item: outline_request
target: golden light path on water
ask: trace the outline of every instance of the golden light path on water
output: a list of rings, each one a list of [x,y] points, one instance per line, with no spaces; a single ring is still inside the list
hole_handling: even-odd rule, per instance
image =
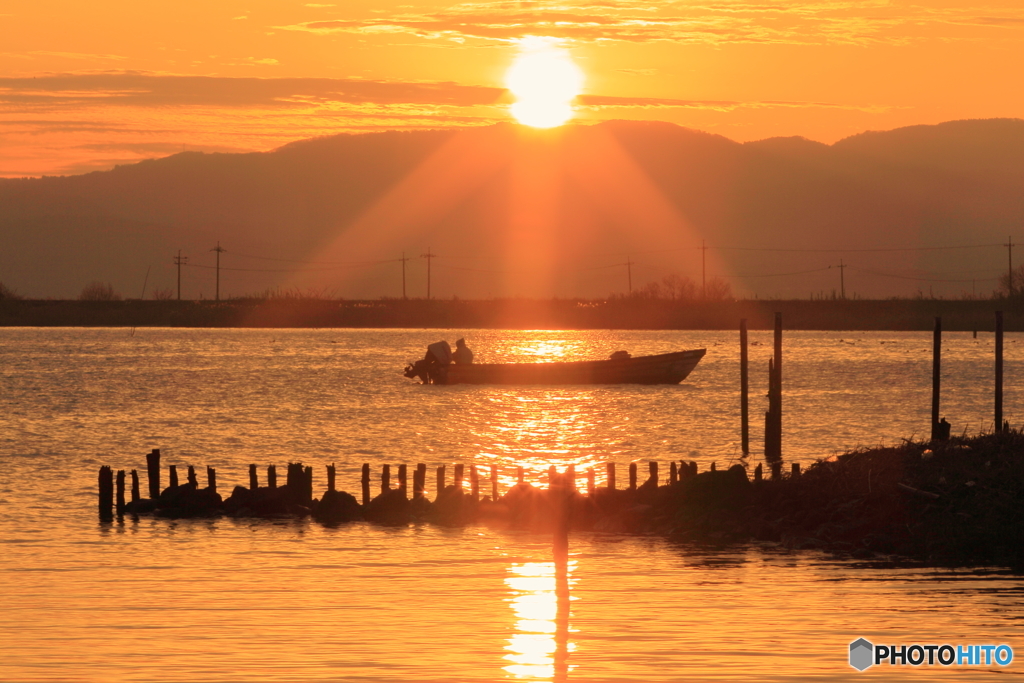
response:
[[[506,659],[513,663],[504,667],[505,671],[518,679],[543,681],[562,680],[575,668],[567,662],[575,647],[569,640],[570,627],[571,589],[575,582],[572,573],[576,565],[576,561],[569,561],[567,567],[560,572],[555,562],[531,562],[511,565],[505,582],[512,595],[509,601],[517,619],[515,626],[517,630],[508,640]]]

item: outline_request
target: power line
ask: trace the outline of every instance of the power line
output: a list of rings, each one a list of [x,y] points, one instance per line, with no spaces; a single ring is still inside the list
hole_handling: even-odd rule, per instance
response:
[[[438,257],[438,255],[432,253],[431,249],[429,246],[426,254],[421,254],[421,258],[427,259],[427,299],[431,299],[431,262],[433,259]]]
[[[227,251],[221,247],[218,240],[216,248],[209,250],[216,252],[216,287],[215,300],[219,302],[219,284],[220,262],[220,254]]]
[[[179,248],[177,256],[174,257],[174,262],[177,267],[177,300],[181,300],[181,265],[188,265],[188,257],[181,257],[181,251]]]

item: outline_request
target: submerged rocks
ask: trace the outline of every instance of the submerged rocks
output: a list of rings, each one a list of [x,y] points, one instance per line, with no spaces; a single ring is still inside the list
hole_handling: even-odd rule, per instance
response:
[[[363,519],[363,512],[362,507],[352,495],[344,491],[328,490],[318,502],[314,501],[312,516],[315,520],[324,524],[339,524]]]

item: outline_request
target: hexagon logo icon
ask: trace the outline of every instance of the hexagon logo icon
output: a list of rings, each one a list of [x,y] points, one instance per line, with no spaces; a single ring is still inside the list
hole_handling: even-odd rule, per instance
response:
[[[873,644],[863,638],[859,638],[849,644],[849,664],[859,671],[863,671],[873,665]]]

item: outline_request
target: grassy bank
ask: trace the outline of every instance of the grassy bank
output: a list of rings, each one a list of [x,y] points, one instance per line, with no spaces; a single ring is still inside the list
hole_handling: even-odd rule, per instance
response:
[[[746,318],[751,329],[770,329],[775,311],[782,312],[787,330],[931,330],[935,316],[942,316],[945,330],[993,330],[995,309],[1005,311],[1007,331],[1024,331],[1024,299],[984,300],[893,299],[889,300],[753,300],[710,302],[625,298],[608,300],[383,300],[361,301],[306,299],[244,299],[224,301],[71,301],[0,299],[0,326],[58,326],[320,328],[605,329],[736,329],[739,319]]]

